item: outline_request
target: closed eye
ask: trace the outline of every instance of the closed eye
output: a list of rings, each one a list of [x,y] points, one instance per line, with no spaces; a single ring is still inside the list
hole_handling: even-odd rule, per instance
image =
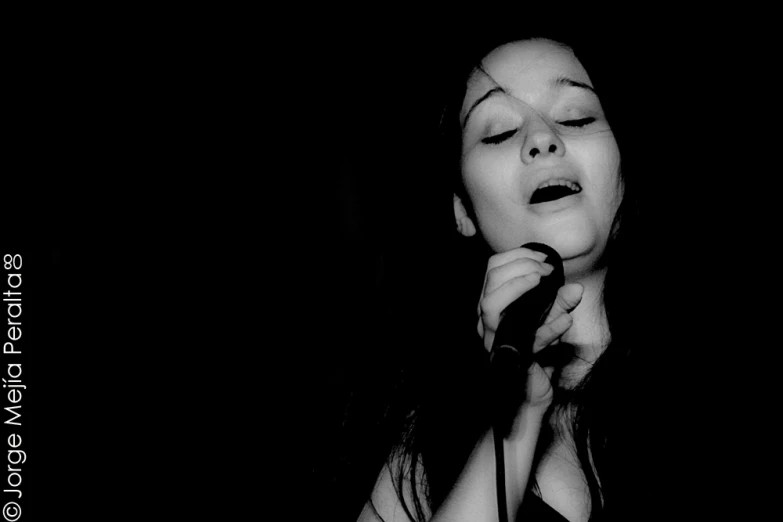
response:
[[[489,144],[493,145],[501,143],[511,138],[517,131],[517,129],[514,129],[498,134],[491,136],[486,137],[481,140],[482,143]]]
[[[583,118],[579,119],[562,121],[558,122],[559,124],[570,127],[582,127],[590,124],[596,121],[596,118],[592,117]]]

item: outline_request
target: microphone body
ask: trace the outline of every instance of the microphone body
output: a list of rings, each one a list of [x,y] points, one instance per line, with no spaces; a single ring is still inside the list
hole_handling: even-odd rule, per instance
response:
[[[524,398],[527,387],[528,370],[533,361],[534,355],[532,350],[536,332],[548,315],[554,303],[559,289],[564,283],[564,269],[562,260],[557,252],[547,245],[539,243],[527,243],[521,247],[547,254],[545,262],[552,265],[555,269],[548,275],[542,277],[538,285],[523,295],[507,307],[498,327],[490,354],[490,369],[496,390],[494,420],[494,429],[504,438],[510,434],[516,414]]]

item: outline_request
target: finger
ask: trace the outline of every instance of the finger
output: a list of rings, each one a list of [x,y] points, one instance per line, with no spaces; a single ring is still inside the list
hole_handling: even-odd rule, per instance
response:
[[[577,307],[583,297],[584,287],[578,283],[571,283],[563,286],[559,289],[556,298],[550,311],[543,323],[545,325],[563,315],[569,313]]]
[[[512,302],[535,286],[540,282],[541,274],[533,272],[529,274],[509,280],[490,294],[485,295],[481,301],[479,306],[481,315],[485,330],[496,331],[499,321],[500,313]]]
[[[483,338],[484,347],[487,351],[491,351],[494,341],[495,334],[494,331],[484,330],[483,323],[482,319],[478,319],[478,326],[479,336]]]
[[[484,295],[491,293],[508,281],[516,277],[521,277],[533,272],[537,272],[543,275],[548,275],[555,269],[552,265],[527,258],[520,258],[488,270],[486,275],[485,282]]]
[[[543,325],[537,330],[533,346],[533,352],[536,353],[552,343],[563,335],[573,324],[573,318],[569,313],[564,313],[552,321]]]
[[[553,387],[551,381],[551,377],[553,372],[553,368],[545,368],[534,362],[531,366],[528,371],[529,378],[527,383],[528,387],[526,404],[530,407],[536,408],[549,406],[553,398]]]
[[[516,248],[511,250],[493,255],[489,259],[488,264],[488,268],[493,268],[521,258],[530,258],[542,262],[546,260],[547,255],[537,251],[525,248]]]
[[[525,258],[535,260],[542,263],[546,259],[547,255],[534,250],[523,248],[517,248],[491,256],[488,261],[487,270],[482,288],[486,288],[487,274],[491,269],[504,265],[517,259],[521,259]]]

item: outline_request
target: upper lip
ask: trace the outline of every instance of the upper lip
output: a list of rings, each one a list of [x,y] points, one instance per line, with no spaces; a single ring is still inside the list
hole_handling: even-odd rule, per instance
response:
[[[563,180],[575,183],[581,187],[580,179],[576,170],[565,166],[549,167],[537,170],[530,179],[528,186],[530,188],[526,196],[526,201],[529,202],[534,192],[547,182],[555,180]]]

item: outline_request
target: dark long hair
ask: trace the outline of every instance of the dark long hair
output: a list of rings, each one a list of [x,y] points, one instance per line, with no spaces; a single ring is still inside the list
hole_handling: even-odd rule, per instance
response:
[[[387,275],[388,289],[397,296],[387,313],[387,348],[394,351],[393,384],[385,388],[383,413],[376,418],[380,452],[386,456],[402,504],[411,520],[425,520],[427,510],[435,512],[450,492],[478,438],[489,427],[486,373],[487,355],[476,332],[476,306],[490,249],[480,237],[465,238],[456,233],[451,212],[452,191],[462,195],[467,204],[460,173],[461,137],[458,115],[464,97],[467,77],[490,50],[510,41],[542,37],[570,47],[589,73],[622,153],[620,172],[624,193],[602,261],[608,266],[602,296],[612,340],[576,389],[555,398],[556,414],[565,416],[571,430],[577,455],[589,489],[591,504],[591,520],[608,520],[627,512],[638,497],[628,477],[647,467],[644,457],[637,458],[640,443],[638,411],[646,388],[640,372],[643,365],[633,355],[647,351],[639,335],[649,318],[637,301],[633,281],[644,269],[645,249],[639,183],[645,179],[643,149],[630,135],[633,129],[628,118],[626,86],[633,72],[620,66],[625,54],[612,38],[581,40],[554,33],[524,35],[495,33],[490,37],[462,38],[462,47],[450,50],[459,61],[442,74],[440,88],[444,101],[436,136],[436,154],[420,163],[432,186],[433,224],[422,234],[432,241],[431,230],[450,230],[437,236],[449,239],[434,246],[446,253],[427,275],[426,297],[422,291],[422,274],[410,268]],[[538,450],[547,448],[546,439],[555,436],[544,431]],[[407,501],[403,491],[421,492]]]

